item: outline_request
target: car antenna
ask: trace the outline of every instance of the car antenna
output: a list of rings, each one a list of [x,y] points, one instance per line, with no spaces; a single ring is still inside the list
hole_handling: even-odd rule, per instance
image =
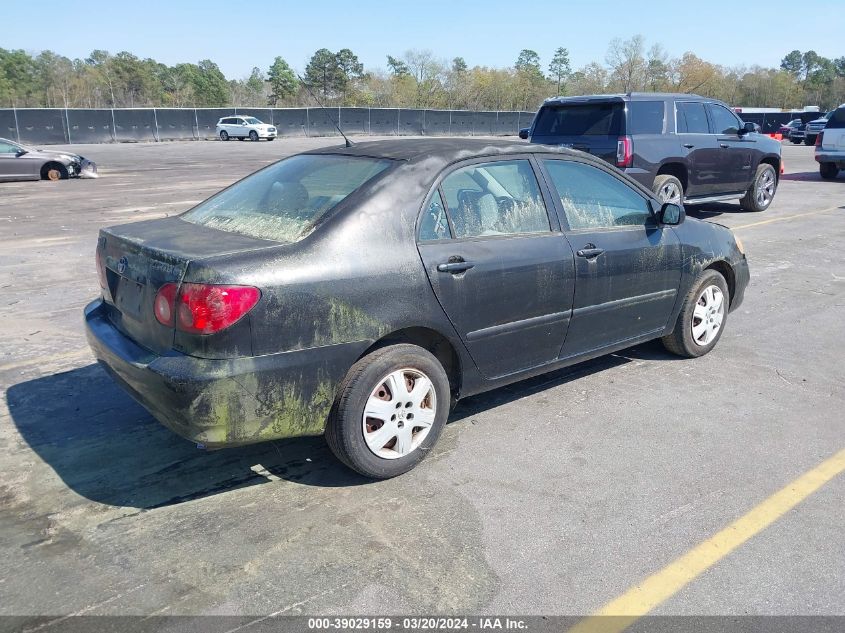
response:
[[[330,113],[328,107],[327,109],[312,91],[308,83],[303,80],[302,77],[297,74],[297,76],[301,83],[305,86],[307,91],[320,107],[321,109],[325,110],[327,115],[334,125],[335,127],[344,139],[346,148],[352,147],[353,143],[348,139],[340,127],[338,123]]]

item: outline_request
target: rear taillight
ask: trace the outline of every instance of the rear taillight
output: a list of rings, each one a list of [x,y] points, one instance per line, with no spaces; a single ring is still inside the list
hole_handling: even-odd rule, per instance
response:
[[[816,137],[815,144],[815,146],[819,147],[822,145],[822,141],[824,132],[820,131]]]
[[[630,136],[620,137],[617,143],[617,150],[616,163],[617,167],[631,167],[633,160],[633,144]]]
[[[99,283],[102,289],[107,289],[107,279],[104,258],[101,250],[98,248],[96,252],[96,266],[98,275]]]
[[[255,306],[260,297],[260,291],[256,288],[248,286],[231,286],[204,284],[184,283],[179,286],[169,282],[160,288],[154,300],[154,312],[157,320],[163,325],[176,328],[181,331],[194,334],[211,334],[222,330],[234,324]]]

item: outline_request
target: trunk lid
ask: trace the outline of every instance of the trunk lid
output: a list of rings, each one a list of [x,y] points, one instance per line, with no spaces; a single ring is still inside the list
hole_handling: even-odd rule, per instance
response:
[[[159,324],[152,310],[155,297],[162,284],[181,282],[191,261],[275,246],[279,243],[222,231],[186,222],[177,217],[172,217],[101,229],[97,247],[97,259],[107,286],[102,292],[109,318],[118,329],[137,343],[155,353],[162,354],[172,350],[175,329]]]

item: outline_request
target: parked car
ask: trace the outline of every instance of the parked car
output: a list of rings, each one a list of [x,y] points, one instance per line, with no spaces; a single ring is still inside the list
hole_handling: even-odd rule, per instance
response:
[[[245,116],[231,116],[221,118],[216,125],[217,134],[221,140],[227,141],[231,138],[236,138],[241,141],[248,138],[252,141],[257,141],[261,139],[265,139],[271,141],[275,139],[277,135],[277,131],[275,127],[264,123],[255,117]]]
[[[800,118],[796,118],[781,126],[778,131],[782,136],[784,140],[788,140],[795,144],[799,144],[803,142],[804,134],[804,124]]]
[[[742,245],[726,227],[686,217],[682,205],[659,202],[648,189],[599,159],[567,149],[476,139],[403,139],[318,149],[281,160],[238,182],[180,216],[101,229],[96,255],[102,295],[84,309],[88,340],[97,358],[117,381],[167,427],[206,447],[222,447],[287,437],[323,434],[339,460],[368,477],[387,478],[412,469],[433,447],[456,400],[658,337],[672,353],[694,358],[711,351],[724,331],[727,314],[741,303],[750,276]]]
[[[813,145],[816,143],[816,139],[818,135],[825,127],[829,119],[833,115],[834,111],[830,111],[824,115],[807,123],[805,127],[805,136],[804,141],[806,145]]]
[[[40,149],[27,146],[4,138],[0,138],[0,181],[27,180],[45,180],[56,181],[73,177],[97,178],[98,174],[96,164],[78,155],[68,152]]]
[[[770,137],[757,133],[754,123],[744,123],[723,103],[694,95],[651,93],[626,94],[552,98],[546,101],[535,116],[531,127],[520,131],[520,136],[532,142],[566,146],[589,152],[616,166],[652,191],[663,201],[694,203],[740,200],[743,210],[762,211],[768,208],[775,195],[781,169],[781,144]]]
[[[818,135],[815,150],[815,160],[820,164],[820,176],[825,179],[835,179],[840,170],[845,170],[845,104],[841,104],[836,110],[831,112],[825,127]]]

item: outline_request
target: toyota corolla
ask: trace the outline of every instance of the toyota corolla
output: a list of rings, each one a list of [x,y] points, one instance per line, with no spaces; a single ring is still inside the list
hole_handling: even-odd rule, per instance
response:
[[[669,351],[690,358],[710,352],[724,331],[728,313],[741,303],[750,276],[742,245],[726,227],[686,217],[682,205],[657,202],[652,193],[604,162],[577,151],[537,145],[462,139],[407,139],[320,149],[283,159],[242,180],[180,216],[102,229],[96,253],[102,295],[85,308],[88,340],[96,356],[115,379],[166,426],[194,442],[213,448],[323,433],[338,459],[365,476],[384,479],[410,470],[434,447],[455,401],[462,398],[653,339],[661,339]]]

